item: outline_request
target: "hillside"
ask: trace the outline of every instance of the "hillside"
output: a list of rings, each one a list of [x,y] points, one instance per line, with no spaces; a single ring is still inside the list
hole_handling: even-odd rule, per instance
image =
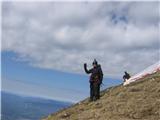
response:
[[[141,78],[140,80],[130,84],[126,86],[119,85],[119,86],[109,88],[101,92],[101,99],[95,102],[88,102],[88,98],[85,100],[72,106],[69,108],[61,110],[53,114],[48,116],[49,117],[42,119],[45,120],[136,120],[160,120],[160,72],[156,72],[155,74],[149,75],[144,78]]]

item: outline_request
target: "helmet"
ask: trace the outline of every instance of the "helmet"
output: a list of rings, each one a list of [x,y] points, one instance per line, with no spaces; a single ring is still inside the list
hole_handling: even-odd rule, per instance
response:
[[[92,64],[95,65],[93,64],[98,65],[98,63],[95,58]]]

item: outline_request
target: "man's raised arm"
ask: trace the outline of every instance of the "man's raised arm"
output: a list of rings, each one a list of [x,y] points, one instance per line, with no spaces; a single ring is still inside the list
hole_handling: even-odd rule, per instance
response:
[[[84,64],[84,69],[87,74],[88,74],[92,72],[92,69],[88,70],[87,68],[87,64],[85,62]]]

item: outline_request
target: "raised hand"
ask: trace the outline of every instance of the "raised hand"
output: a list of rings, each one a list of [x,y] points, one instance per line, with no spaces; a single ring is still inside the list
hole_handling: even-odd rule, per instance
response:
[[[84,63],[84,67],[86,68],[87,67],[87,63]]]

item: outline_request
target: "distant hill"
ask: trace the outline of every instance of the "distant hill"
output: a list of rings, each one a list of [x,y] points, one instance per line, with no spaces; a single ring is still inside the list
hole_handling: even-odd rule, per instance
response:
[[[9,93],[3,92],[1,94],[2,99],[1,102],[2,109],[1,118],[2,116],[1,120],[38,120],[45,116],[63,108],[65,108],[71,105],[71,103],[57,101],[44,99],[40,98],[28,97],[21,96]]]
[[[156,72],[156,73],[150,75],[144,76],[146,77],[138,79],[137,81],[125,86],[121,85],[114,87],[109,88],[101,92],[101,99],[95,102],[88,102],[88,98],[66,109],[61,110],[55,113],[51,114],[47,117],[42,120],[160,120],[160,72]]]

